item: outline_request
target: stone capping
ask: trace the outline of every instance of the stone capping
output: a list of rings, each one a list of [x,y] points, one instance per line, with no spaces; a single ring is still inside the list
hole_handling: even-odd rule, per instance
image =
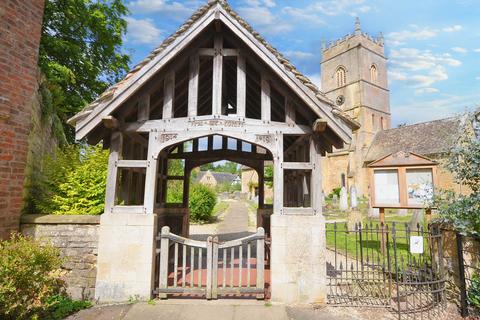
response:
[[[74,224],[95,225],[100,224],[100,215],[61,215],[39,214],[25,214],[21,216],[20,223],[23,224]]]

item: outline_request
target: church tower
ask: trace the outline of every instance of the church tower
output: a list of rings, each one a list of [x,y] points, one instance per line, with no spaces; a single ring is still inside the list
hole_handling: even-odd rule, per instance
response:
[[[338,107],[347,112],[362,125],[354,134],[352,144],[343,150],[337,150],[328,156],[328,160],[330,169],[328,174],[331,178],[331,183],[327,183],[325,192],[329,192],[331,187],[355,185],[361,195],[368,193],[366,181],[367,177],[362,169],[364,165],[363,159],[375,135],[378,131],[390,128],[391,120],[387,71],[387,60],[384,50],[384,40],[381,34],[376,39],[361,31],[360,21],[357,17],[355,24],[355,32],[343,38],[322,47],[321,76],[321,89]],[[342,167],[341,163],[346,163],[346,168],[339,179],[337,176]],[[338,163],[330,163],[335,160]]]

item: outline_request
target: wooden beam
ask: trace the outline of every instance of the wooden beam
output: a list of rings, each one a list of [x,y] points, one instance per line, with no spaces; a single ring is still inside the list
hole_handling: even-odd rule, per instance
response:
[[[120,125],[119,121],[114,117],[110,115],[111,116],[106,116],[102,118],[102,122],[107,129],[118,129]]]
[[[267,127],[262,120],[254,119],[248,119],[231,116],[219,116],[215,117],[210,115],[208,116],[198,116],[194,118],[175,118],[167,121],[163,120],[150,120],[142,122],[127,123],[122,129],[127,132],[143,132],[147,133],[153,130],[160,130],[165,132],[172,131],[188,130],[189,132],[209,130],[212,134],[216,132],[220,133],[224,131],[240,132],[258,134],[271,134],[275,132],[281,132],[290,135],[302,135],[312,133],[312,127],[297,124],[292,126],[282,122],[271,122]]]
[[[304,162],[283,162],[283,164],[282,166],[284,170],[311,170],[313,169],[313,165],[312,163]]]
[[[141,96],[138,103],[138,112],[137,117],[138,121],[145,121],[149,119],[150,111],[150,93],[149,95],[148,93]]]
[[[316,133],[322,133],[326,130],[327,126],[327,121],[324,119],[316,119],[313,125],[313,131]]]
[[[269,81],[265,79],[263,74],[262,76],[261,83],[261,120],[266,121],[270,121],[271,119],[271,108],[270,89],[270,85]]]
[[[237,115],[240,117],[245,117],[246,113],[246,62],[244,56],[238,56],[237,59]]]
[[[164,92],[163,115],[163,119],[169,119],[173,118],[173,111],[175,91],[175,73],[174,71],[170,71],[167,75],[165,79],[164,86]]]
[[[146,168],[148,164],[148,161],[146,160],[119,160],[116,162],[116,166],[119,168]]]
[[[111,134],[110,151],[108,163],[108,170],[106,186],[105,205],[104,213],[112,213],[112,209],[115,205],[115,203],[118,187],[118,169],[116,165],[117,161],[119,160],[122,153],[123,140],[123,136],[121,132],[116,131]]]
[[[193,117],[197,115],[198,110],[198,91],[199,71],[200,65],[199,60],[199,56],[195,55],[190,58],[189,75],[188,99],[188,116]]]
[[[221,115],[222,94],[223,72],[222,73],[223,65],[223,57],[221,52],[223,47],[223,37],[221,33],[216,33],[214,39],[214,43],[215,55],[213,61],[212,99],[212,110],[213,115]]]

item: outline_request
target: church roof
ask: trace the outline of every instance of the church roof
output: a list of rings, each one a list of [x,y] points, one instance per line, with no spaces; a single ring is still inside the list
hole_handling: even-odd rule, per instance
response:
[[[215,179],[218,184],[228,183],[230,184],[232,183],[239,178],[238,175],[230,173],[222,172],[204,171],[202,171],[198,173],[196,180],[197,182],[201,180],[204,176],[205,174],[210,173]]]
[[[361,126],[356,120],[336,106],[322,91],[305,76],[295,68],[296,67],[276,49],[272,46],[244,20],[232,9],[226,0],[208,0],[208,3],[201,7],[173,34],[169,37],[157,48],[152,51],[146,58],[131,69],[124,79],[110,87],[93,102],[87,106],[80,112],[68,120],[69,124],[74,125],[83,120],[98,107],[107,103],[113,99],[116,92],[126,86],[139,71],[163,52],[205,15],[212,8],[218,4],[272,54],[284,67],[287,71],[291,73],[304,85],[313,92],[316,98],[330,106],[332,114],[341,119],[352,129],[357,129]]]
[[[375,161],[390,154],[393,154],[401,151],[414,153],[424,156],[430,156],[448,153],[458,139],[463,122],[462,117],[453,117],[444,119],[404,126],[396,128],[381,131],[376,134],[365,159],[365,162]]]

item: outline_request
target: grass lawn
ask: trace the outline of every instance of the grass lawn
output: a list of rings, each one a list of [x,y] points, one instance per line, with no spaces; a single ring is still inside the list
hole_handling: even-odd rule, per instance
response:
[[[386,246],[384,252],[382,252],[382,234],[378,220],[370,221],[367,219],[364,224],[361,235],[362,239],[360,241],[360,232],[349,232],[344,223],[337,223],[336,228],[337,232],[335,233],[335,224],[331,223],[327,223],[326,228],[326,235],[327,247],[332,250],[336,249],[340,254],[347,255],[350,259],[360,258],[360,252],[362,252],[364,261],[368,255],[370,261],[374,261],[387,262],[388,254],[392,263],[394,260],[394,245],[392,228],[393,224],[392,219],[395,219],[396,229],[395,235],[396,253],[399,264],[404,265],[413,257],[417,260],[428,256],[429,245],[427,237],[424,237],[424,248],[425,252],[423,255],[417,254],[409,254],[410,236],[417,235],[417,231],[413,232],[407,231],[405,224],[401,222],[399,223],[398,218],[403,218],[408,222],[411,217],[400,217],[396,215],[393,217],[386,218],[386,225],[388,228],[384,235],[386,244],[388,242],[388,249]]]

